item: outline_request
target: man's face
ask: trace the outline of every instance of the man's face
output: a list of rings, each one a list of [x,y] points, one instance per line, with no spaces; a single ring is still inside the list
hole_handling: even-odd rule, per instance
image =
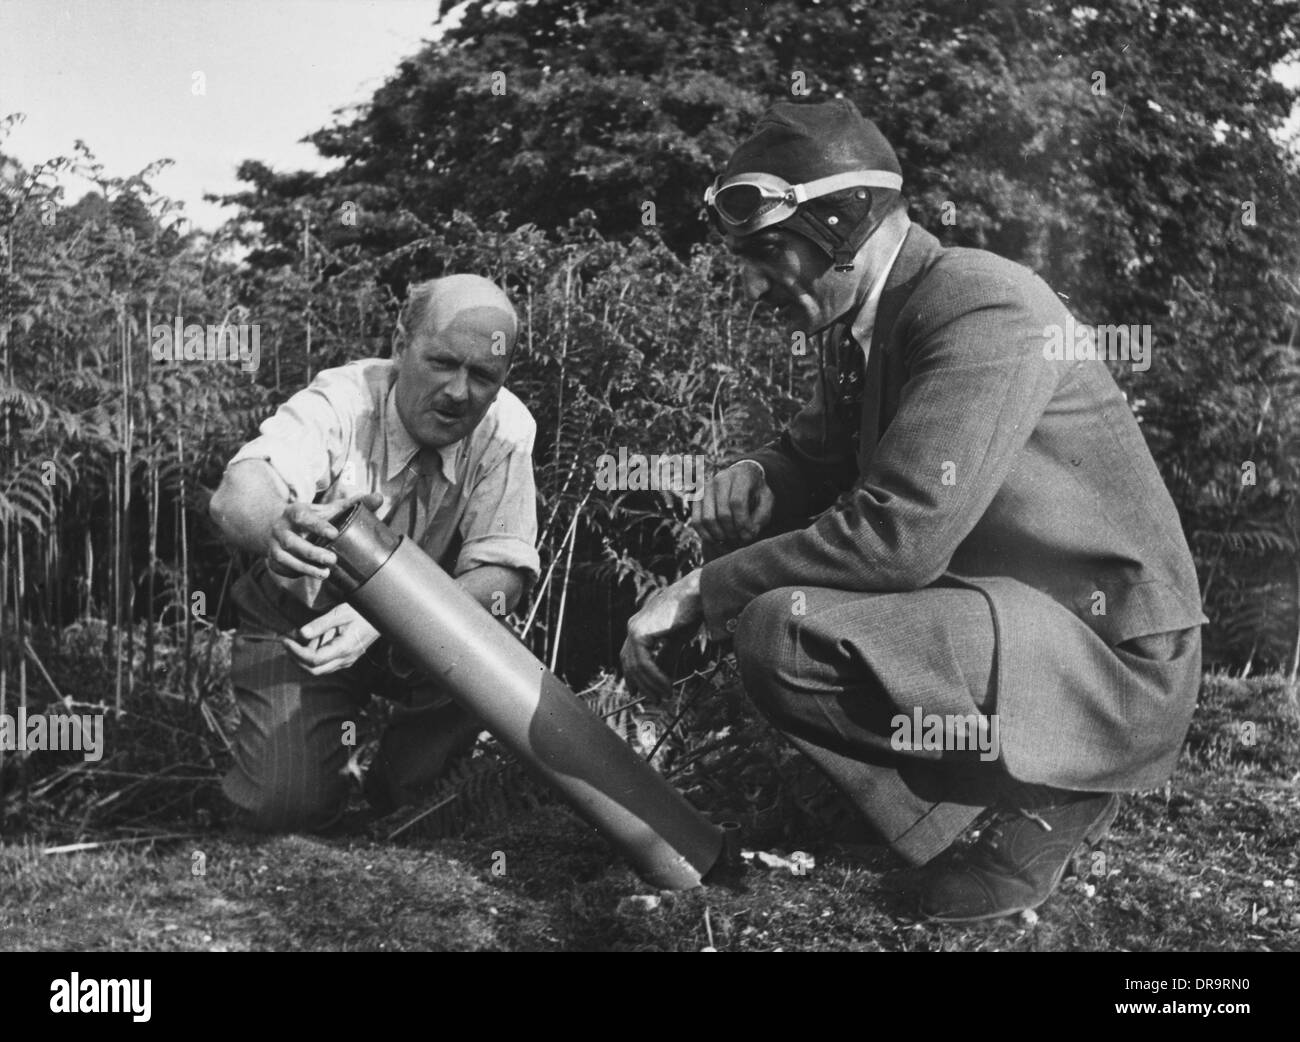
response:
[[[426,448],[442,448],[468,435],[482,418],[505,381],[513,339],[513,322],[502,311],[491,307],[477,307],[460,311],[440,330],[433,321],[426,322],[395,355],[397,370],[395,400],[399,417],[415,442]]]
[[[800,330],[813,334],[828,325],[852,306],[862,276],[860,271],[836,272],[826,254],[805,237],[775,226],[744,237],[727,236],[728,247],[741,263],[746,292],[752,299],[773,305],[789,331]]]

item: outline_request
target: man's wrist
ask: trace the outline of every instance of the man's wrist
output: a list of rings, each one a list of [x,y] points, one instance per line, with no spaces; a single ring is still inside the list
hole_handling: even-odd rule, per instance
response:
[[[703,617],[703,605],[700,581],[700,570],[696,569],[675,582],[673,592],[676,596],[680,611],[685,617],[679,619],[679,625],[697,622]]]

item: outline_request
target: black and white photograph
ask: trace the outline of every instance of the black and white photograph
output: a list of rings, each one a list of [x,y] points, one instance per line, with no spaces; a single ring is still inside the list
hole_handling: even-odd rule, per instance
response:
[[[1089,967],[1080,1023],[1161,1014],[1235,1020],[1269,1007],[1259,954],[1300,949],[1300,0],[0,0],[0,951],[95,956],[27,964],[33,1016],[82,1013],[175,1026],[172,952],[1133,952]]]

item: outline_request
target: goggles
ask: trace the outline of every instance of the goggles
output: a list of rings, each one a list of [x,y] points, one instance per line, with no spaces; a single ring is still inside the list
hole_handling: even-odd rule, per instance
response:
[[[790,218],[804,202],[850,188],[867,187],[901,190],[903,178],[898,174],[882,170],[861,170],[837,174],[793,186],[776,175],[761,173],[735,174],[723,185],[719,176],[706,191],[704,201],[729,232],[736,235],[748,235]]]

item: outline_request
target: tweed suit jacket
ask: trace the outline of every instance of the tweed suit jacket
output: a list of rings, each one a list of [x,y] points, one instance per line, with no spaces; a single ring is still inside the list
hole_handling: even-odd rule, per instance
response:
[[[1125,398],[1101,360],[1062,361],[1044,357],[1047,327],[1064,328],[1069,312],[1058,297],[1034,272],[986,251],[942,247],[935,237],[913,224],[881,294],[868,357],[860,416],[845,416],[825,378],[815,380],[814,396],[775,443],[748,456],[762,463],[777,506],[767,537],[706,564],[700,579],[706,626],[715,638],[734,631],[739,613],[759,594],[781,587],[825,587],[867,592],[908,592],[942,581],[979,588],[991,603],[997,639],[996,683],[1004,762],[1016,777],[1059,784],[1135,787],[1162,782],[1173,766],[1196,700],[1201,612],[1197,578],[1177,513]],[[1196,637],[1194,663],[1150,673],[1136,685],[1121,675],[1134,660],[1113,650],[1134,637],[1190,628]]]

